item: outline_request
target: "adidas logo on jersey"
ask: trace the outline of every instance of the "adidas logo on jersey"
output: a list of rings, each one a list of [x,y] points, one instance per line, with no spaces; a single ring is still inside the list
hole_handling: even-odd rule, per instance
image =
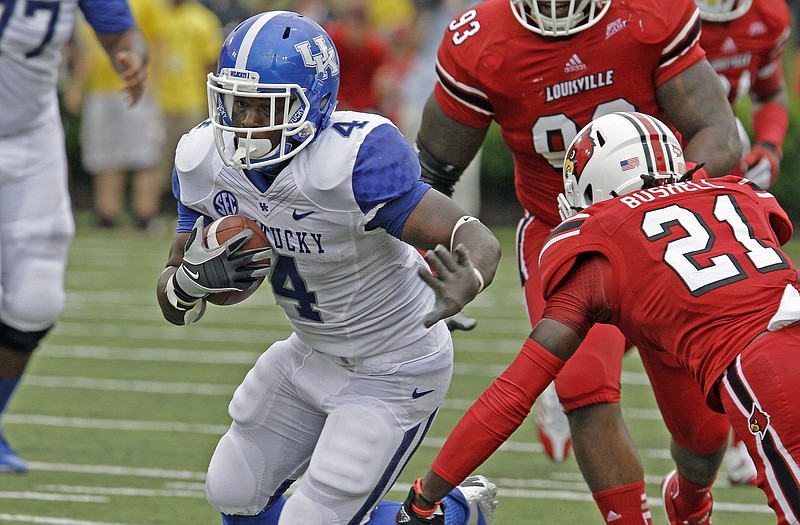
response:
[[[573,54],[569,61],[566,64],[564,68],[564,72],[567,73],[582,71],[587,69],[587,67],[576,54]]]
[[[606,517],[606,522],[609,523],[622,519],[621,515],[612,510],[611,509]]]
[[[731,37],[727,37],[722,44],[721,49],[724,53],[733,53],[737,51],[737,47],[734,41]]]

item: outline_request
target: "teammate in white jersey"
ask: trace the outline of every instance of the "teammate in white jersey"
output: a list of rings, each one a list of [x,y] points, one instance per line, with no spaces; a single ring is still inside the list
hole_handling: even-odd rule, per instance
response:
[[[63,285],[67,254],[74,232],[68,188],[66,151],[57,98],[56,85],[61,48],[71,36],[79,7],[93,28],[126,85],[126,95],[131,103],[138,101],[144,91],[146,76],[147,48],[125,0],[62,0],[55,2],[20,0],[0,3],[0,159],[0,263],[0,415],[5,408],[18,384],[32,353],[63,312],[65,301]],[[0,432],[0,472],[27,472],[27,465],[8,445]]]
[[[234,422],[217,446],[209,466],[206,487],[208,500],[222,515],[223,524],[357,524],[380,518],[383,523],[395,523],[391,513],[373,512],[421,442],[448,390],[453,368],[452,339],[443,319],[457,312],[494,279],[501,247],[489,229],[420,179],[420,166],[415,151],[388,119],[372,114],[335,111],[340,69],[338,54],[328,34],[316,22],[295,13],[279,11],[258,14],[239,25],[225,40],[216,72],[208,75],[209,119],[184,135],[176,151],[173,188],[178,204],[178,226],[165,271],[158,280],[158,300],[166,320],[178,325],[199,321],[209,293],[246,288],[253,278],[267,274],[277,304],[282,307],[294,331],[288,339],[270,345],[236,391],[228,409]],[[271,250],[243,252],[237,248],[253,234],[235,237],[218,249],[204,247],[201,230],[205,222],[230,214],[243,214],[258,222],[270,240]],[[467,521],[456,494],[446,514],[449,525]],[[494,493],[486,485],[475,493],[489,515]],[[287,500],[282,493],[302,474],[295,491]],[[426,261],[415,248],[426,250]]]

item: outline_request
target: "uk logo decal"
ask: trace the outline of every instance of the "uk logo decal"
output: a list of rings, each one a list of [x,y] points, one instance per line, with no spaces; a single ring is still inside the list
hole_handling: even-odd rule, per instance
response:
[[[770,421],[770,416],[754,404],[751,411],[748,422],[748,426],[751,433],[758,436],[762,439],[766,436],[766,432],[769,427]]]
[[[214,197],[213,201],[215,209],[220,215],[234,215],[238,214],[238,201],[234,195],[228,191],[219,191]]]
[[[322,74],[322,79],[327,79],[329,75],[334,76],[339,75],[339,66],[334,48],[328,45],[322,35],[312,38],[320,53],[312,53],[312,49],[311,42],[305,41],[295,44],[295,48],[300,54],[306,67],[314,67],[318,74]]]

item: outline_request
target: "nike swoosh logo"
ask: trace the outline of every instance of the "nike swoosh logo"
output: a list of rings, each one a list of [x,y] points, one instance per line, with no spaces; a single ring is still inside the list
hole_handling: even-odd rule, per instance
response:
[[[314,213],[316,211],[314,210],[306,212],[300,213],[296,210],[293,210],[293,212],[292,216],[294,220],[298,221]]]
[[[184,268],[184,269],[186,272],[191,278],[196,280],[199,279],[199,271],[196,271],[194,272],[185,267]]]
[[[420,392],[417,388],[415,388],[411,395],[413,399],[417,399],[426,395],[434,391],[434,389],[424,391]]]

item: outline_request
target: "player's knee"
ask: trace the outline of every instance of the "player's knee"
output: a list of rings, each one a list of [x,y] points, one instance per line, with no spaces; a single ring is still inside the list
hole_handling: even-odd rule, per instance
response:
[[[309,484],[324,493],[344,498],[358,497],[370,493],[375,487],[385,468],[386,458],[391,455],[390,447],[393,441],[389,438],[394,431],[386,421],[375,417],[375,412],[364,409],[360,419],[366,424],[359,426],[357,433],[351,428],[344,429],[340,426],[350,426],[354,420],[352,413],[338,420],[337,414],[332,414],[326,423],[326,428],[318,446],[327,452],[313,457],[307,473]],[[347,410],[358,412],[360,408],[352,407]]]
[[[698,419],[696,424],[676,424],[670,425],[670,431],[673,441],[682,448],[694,454],[702,456],[709,456],[715,454],[726,446],[730,433],[730,424],[727,418],[720,414],[715,413],[713,417]]]
[[[24,270],[15,272],[12,283],[4,290],[2,317],[4,321],[20,330],[33,332],[45,329],[53,325],[64,312],[66,299],[63,283],[64,275],[63,265],[54,261],[39,260],[30,262]]]
[[[564,408],[568,413],[575,409],[598,403],[617,403],[620,399],[620,379],[617,370],[595,356],[588,357],[584,356],[582,369],[586,372],[561,374],[555,380],[556,390]]]
[[[233,515],[239,514],[254,515],[258,513],[265,507],[268,498],[261,499],[258,488],[259,484],[255,472],[262,471],[264,467],[262,458],[260,463],[254,459],[262,457],[256,447],[246,442],[234,439],[230,434],[226,434],[219,442],[209,465],[205,486],[207,499],[211,506],[221,513]],[[246,451],[245,447],[252,447],[253,450]]]
[[[285,523],[296,523],[306,525],[327,525],[333,523],[342,523],[340,518],[333,509],[327,507],[320,501],[315,501],[300,490],[292,495],[287,501],[280,515]]]
[[[41,340],[49,331],[52,327],[52,325],[42,330],[32,331],[20,331],[0,321],[0,347],[19,353],[28,354],[34,351],[38,346]]]

